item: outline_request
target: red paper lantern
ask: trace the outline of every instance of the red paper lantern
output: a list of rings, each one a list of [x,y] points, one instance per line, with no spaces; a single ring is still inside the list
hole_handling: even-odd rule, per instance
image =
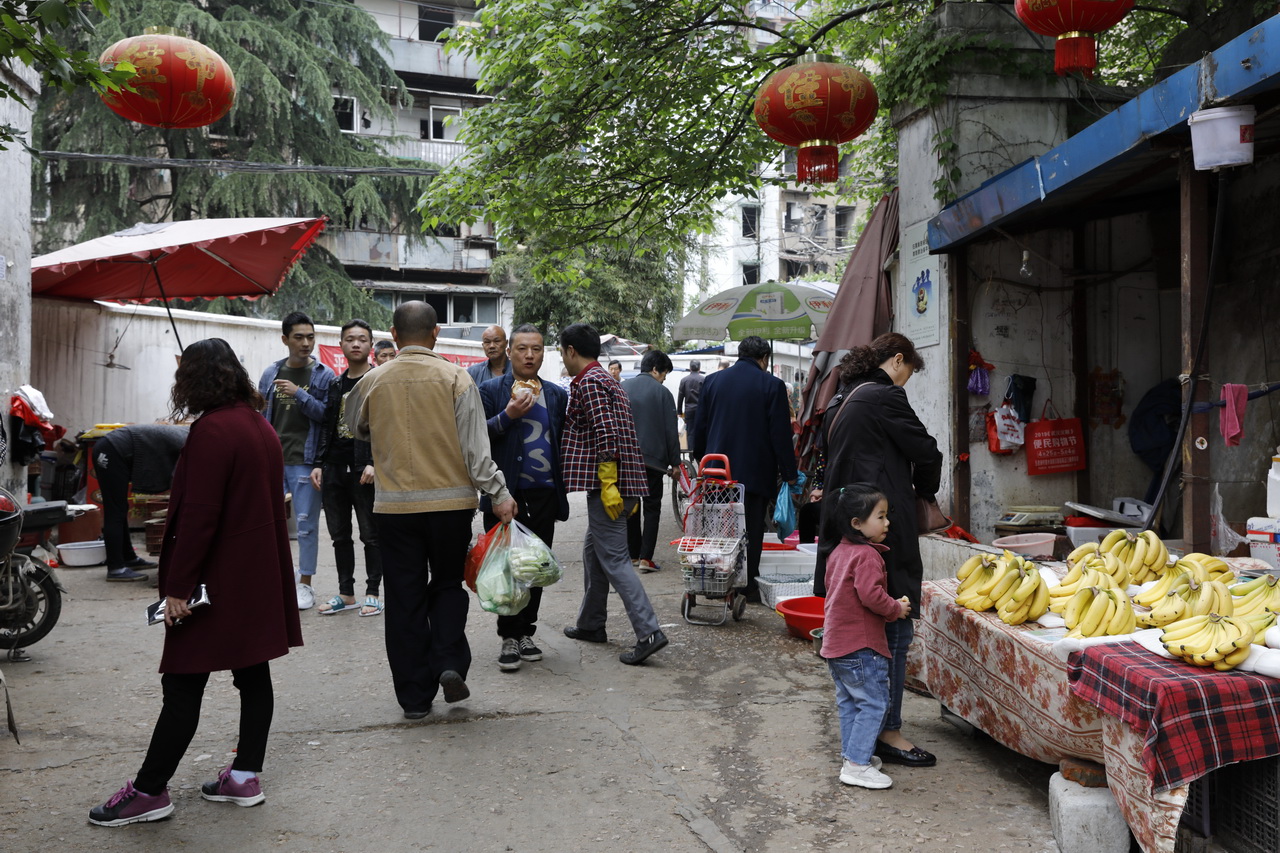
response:
[[[149,32],[143,35],[120,40],[102,53],[99,63],[108,68],[122,61],[128,61],[137,67],[137,74],[129,81],[136,91],[104,92],[100,97],[110,109],[127,120],[163,128],[194,128],[209,125],[226,115],[233,105],[236,91],[235,79],[229,66],[216,52],[194,40],[175,35]]]
[[[863,73],[852,67],[824,60],[805,62],[779,70],[766,80],[755,100],[754,117],[761,128],[771,138],[786,145],[798,147],[797,162],[797,180],[803,183],[833,183],[838,177],[838,145],[851,140],[863,133],[875,119],[879,105],[877,93],[872,83]]]
[[[1099,33],[1116,25],[1134,6],[1136,0],[1015,0],[1015,14],[1029,28],[1040,35],[1057,36],[1055,52],[1055,71],[1059,76],[1079,71],[1090,79],[1097,64],[1096,38]]]

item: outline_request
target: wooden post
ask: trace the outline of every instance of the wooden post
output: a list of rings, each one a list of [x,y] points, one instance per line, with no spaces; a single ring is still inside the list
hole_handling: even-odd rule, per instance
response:
[[[1191,148],[1182,150],[1179,166],[1180,195],[1181,291],[1181,360],[1184,374],[1190,374],[1198,345],[1206,299],[1209,295],[1210,221],[1209,174],[1194,169]],[[1183,537],[1189,549],[1207,553],[1210,548],[1210,415],[1192,413],[1182,445],[1182,487]],[[1200,366],[1201,381],[1196,383],[1193,403],[1210,400],[1208,356]],[[1184,400],[1188,389],[1184,385]]]
[[[953,437],[955,457],[952,467],[952,501],[950,514],[955,524],[967,529],[971,526],[971,464],[968,458],[969,448],[969,430],[968,351],[972,344],[967,249],[961,248],[948,256],[948,269],[951,282],[951,331],[953,375]]]

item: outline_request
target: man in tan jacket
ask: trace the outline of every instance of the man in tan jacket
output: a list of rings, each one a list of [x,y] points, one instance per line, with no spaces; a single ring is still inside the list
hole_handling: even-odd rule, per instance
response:
[[[424,718],[440,688],[447,703],[459,701],[471,695],[465,681],[472,657],[464,631],[469,598],[461,583],[478,489],[491,497],[494,515],[504,522],[514,517],[517,508],[491,455],[483,408],[476,386],[464,370],[432,352],[440,330],[435,310],[423,301],[404,302],[394,313],[392,334],[399,349],[397,359],[364,376],[347,397],[346,419],[355,437],[370,442],[375,472],[374,515],[378,525],[387,598],[385,640],[396,695],[407,719]]]

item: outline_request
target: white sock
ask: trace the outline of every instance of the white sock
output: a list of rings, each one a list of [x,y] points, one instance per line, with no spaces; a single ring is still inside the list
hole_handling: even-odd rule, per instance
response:
[[[238,784],[242,784],[251,779],[256,778],[257,773],[252,771],[245,771],[232,769],[230,772],[231,779]]]

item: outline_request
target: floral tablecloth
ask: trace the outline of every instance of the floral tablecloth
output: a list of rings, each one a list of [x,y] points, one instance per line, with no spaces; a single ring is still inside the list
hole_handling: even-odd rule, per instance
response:
[[[1072,756],[1104,764],[1110,787],[1129,826],[1144,853],[1173,853],[1178,825],[1189,791],[1183,785],[1158,794],[1142,759],[1144,738],[1125,722],[1105,714],[1072,694],[1067,680],[1067,664],[1051,654],[1051,643],[1037,638],[1036,626],[1007,626],[993,613],[979,613],[959,607],[954,600],[957,579],[924,582],[917,636],[916,675],[943,705],[1009,748],[1040,761],[1055,763]]]

